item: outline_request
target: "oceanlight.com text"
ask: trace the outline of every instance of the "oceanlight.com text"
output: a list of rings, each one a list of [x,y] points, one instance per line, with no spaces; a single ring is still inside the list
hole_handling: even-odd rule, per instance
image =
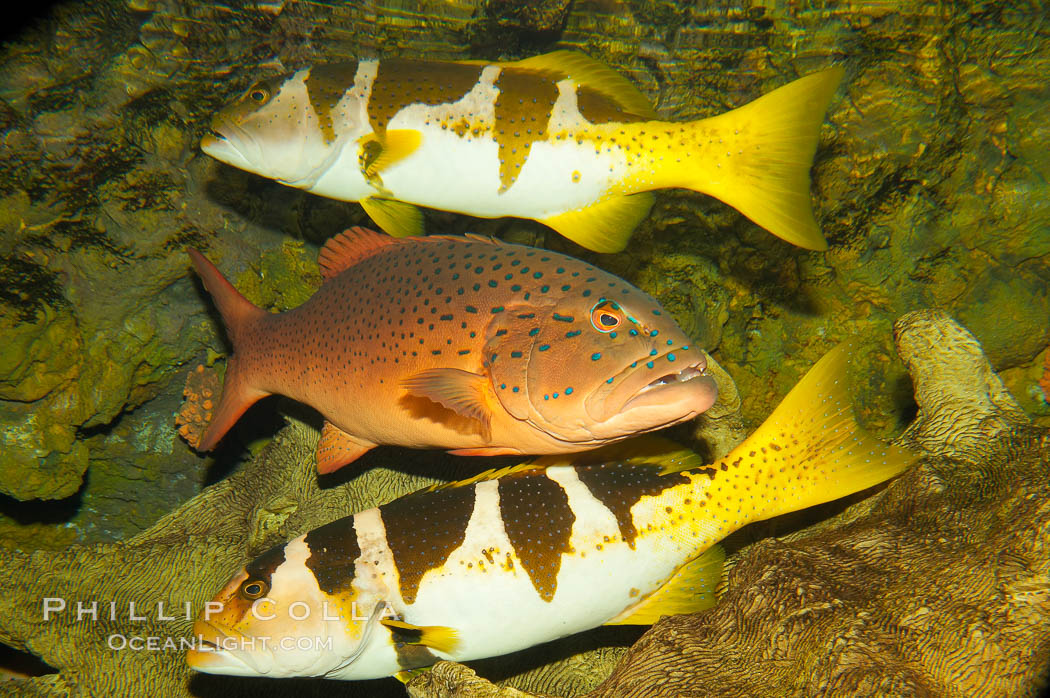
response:
[[[220,651],[235,652],[275,651],[294,652],[333,651],[333,637],[297,637],[293,636],[275,637],[266,636],[217,638],[212,641],[206,641],[199,637],[173,637],[114,634],[107,637],[107,646],[113,651],[171,651],[182,652],[193,650],[201,652],[216,652]]]

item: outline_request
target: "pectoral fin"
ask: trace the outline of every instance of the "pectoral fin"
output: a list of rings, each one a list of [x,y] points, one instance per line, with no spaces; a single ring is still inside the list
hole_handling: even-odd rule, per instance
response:
[[[633,231],[648,214],[654,202],[654,196],[648,192],[624,196],[616,196],[585,208],[538,220],[547,225],[566,237],[591,250],[609,253],[618,252],[624,249]]]
[[[452,628],[444,626],[418,626],[403,622],[384,618],[380,623],[388,628],[396,642],[414,645],[422,645],[447,654],[453,653],[459,643],[457,631]]]
[[[316,448],[317,469],[320,474],[330,473],[354,461],[376,445],[353,436],[339,429],[326,420],[322,428],[321,436]]]
[[[702,555],[681,567],[665,584],[639,603],[629,608],[606,624],[626,624],[647,625],[655,623],[661,616],[694,613],[711,608],[716,602],[716,589],[720,583],[725,555],[724,550],[719,546],[713,546]]]
[[[412,129],[388,130],[381,139],[373,133],[361,142],[360,164],[367,179],[377,178],[384,170],[415,152],[420,147],[422,140],[422,135],[420,131]]]
[[[374,197],[368,197],[359,201],[365,211],[380,228],[389,234],[398,237],[402,237],[423,234],[424,222],[421,210],[414,205],[390,199],[385,199]]]
[[[427,369],[404,380],[402,387],[411,394],[424,397],[462,416],[479,421],[488,430],[491,413],[486,396],[489,380],[486,376],[458,369],[448,368]]]

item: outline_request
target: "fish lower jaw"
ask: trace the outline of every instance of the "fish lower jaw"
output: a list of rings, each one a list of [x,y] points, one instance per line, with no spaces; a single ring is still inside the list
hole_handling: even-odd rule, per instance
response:
[[[666,374],[644,386],[624,404],[622,411],[644,408],[657,408],[666,409],[676,406],[685,412],[680,419],[688,418],[705,411],[711,407],[717,399],[718,389],[713,377],[706,369],[696,363],[677,372]]]
[[[697,363],[673,373],[666,374],[644,386],[636,395],[641,395],[650,390],[668,385],[681,384],[699,378],[712,375],[707,370],[705,365]]]

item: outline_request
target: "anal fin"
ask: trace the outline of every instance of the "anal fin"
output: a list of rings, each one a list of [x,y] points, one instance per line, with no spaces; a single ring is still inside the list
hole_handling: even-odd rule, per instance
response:
[[[423,216],[421,210],[414,205],[391,199],[368,197],[359,201],[365,211],[380,228],[392,236],[401,237],[423,234],[424,228]]]
[[[317,469],[320,474],[328,474],[354,461],[376,445],[357,438],[339,429],[326,420],[322,429],[321,436],[316,449]]]
[[[665,584],[640,602],[606,623],[606,625],[624,624],[647,625],[655,623],[661,616],[694,613],[710,608],[716,604],[716,591],[721,579],[725,553],[717,544],[698,557],[682,566]]]
[[[568,238],[593,251],[607,253],[618,252],[624,249],[633,231],[650,212],[655,199],[653,194],[645,192],[623,196],[615,196],[585,208],[538,220]]]
[[[394,640],[405,644],[422,645],[447,654],[454,652],[459,643],[458,634],[455,629],[445,626],[419,626],[400,621],[389,619],[379,621],[391,631]]]

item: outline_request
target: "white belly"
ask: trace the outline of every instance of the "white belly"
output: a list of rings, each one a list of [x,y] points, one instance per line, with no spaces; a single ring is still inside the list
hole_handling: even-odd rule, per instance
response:
[[[517,179],[506,191],[500,193],[499,150],[497,143],[488,138],[467,140],[450,131],[430,126],[423,129],[423,144],[415,153],[392,166],[381,174],[384,186],[399,200],[428,207],[459,212],[481,217],[509,216],[539,219],[588,206],[602,199],[612,186],[622,181],[626,168],[625,158],[619,153],[596,153],[592,144],[560,141],[534,143]]]

